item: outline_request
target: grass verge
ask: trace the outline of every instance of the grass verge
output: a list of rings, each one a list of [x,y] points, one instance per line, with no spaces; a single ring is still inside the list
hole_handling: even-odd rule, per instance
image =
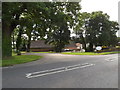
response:
[[[13,52],[12,51],[12,56],[18,55],[16,54],[18,53]],[[24,54],[28,52],[22,51],[21,50],[21,54]]]
[[[120,53],[120,51],[116,51],[114,52],[104,52],[100,53],[88,52],[63,52],[62,54],[77,55],[104,55],[113,54]]]
[[[42,56],[37,56],[37,55],[20,55],[20,56],[13,55],[11,58],[7,58],[8,59],[2,60],[2,62],[0,62],[0,66],[3,66],[4,67],[4,66],[11,66],[11,65],[15,65],[15,64],[22,64],[22,63],[27,63],[28,62],[34,61],[42,58]],[[2,64],[1,64],[2,63]]]

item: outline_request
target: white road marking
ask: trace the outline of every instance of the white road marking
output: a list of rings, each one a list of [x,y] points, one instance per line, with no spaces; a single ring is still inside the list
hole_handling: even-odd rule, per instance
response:
[[[114,61],[114,59],[119,59],[116,57],[112,57],[114,58],[110,58],[104,59],[107,61]]]
[[[79,64],[65,67],[57,68],[49,70],[42,71],[30,73],[26,74],[26,77],[29,78],[33,78],[43,76],[57,73],[69,71],[81,68],[89,67],[94,65],[96,64],[83,63],[85,64]]]
[[[5,69],[10,67],[2,67],[2,69]]]
[[[13,66],[8,66],[10,67],[1,67],[1,69],[13,68]]]

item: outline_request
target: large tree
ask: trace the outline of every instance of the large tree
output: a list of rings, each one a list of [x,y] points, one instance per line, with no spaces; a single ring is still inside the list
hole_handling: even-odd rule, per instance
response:
[[[101,45],[110,46],[115,46],[117,42],[117,38],[116,33],[119,29],[118,27],[118,23],[114,21],[110,21],[109,19],[109,15],[106,15],[108,14],[101,12],[103,11],[98,11],[96,12],[89,13],[85,12],[81,13],[78,18],[79,20],[79,21],[75,28],[74,29],[74,33],[76,34],[76,38],[75,36],[74,39],[76,42],[79,42],[83,44],[83,48],[87,51],[93,51],[93,45],[97,46],[98,45],[103,46]],[[89,47],[87,48],[86,49],[86,44],[89,44]]]
[[[5,2],[3,3],[2,4],[2,11],[3,9],[2,14],[2,56],[3,58],[8,57],[10,57],[12,54],[11,38],[11,35],[14,30],[15,29],[17,25],[21,25],[22,27],[21,23],[27,23],[26,24],[28,23],[23,21],[21,22],[21,16],[25,16],[22,14],[27,13],[25,14],[29,14],[33,17],[30,17],[38,22],[40,22],[39,19],[40,16],[43,21],[45,19],[41,17],[46,17],[43,15],[50,15],[48,14],[49,10],[48,9],[50,8],[46,8],[46,7],[45,3],[42,2],[38,3],[34,3],[18,2],[14,3],[16,2]],[[43,12],[45,13],[47,14],[43,14]]]
[[[58,3],[54,4],[57,5],[56,11],[52,11],[55,13],[51,13],[52,15],[50,16],[53,16],[49,19],[53,22],[51,22],[52,24],[50,26],[49,31],[52,31],[48,33],[48,37],[47,41],[48,43],[53,45],[55,49],[56,52],[61,52],[62,50],[65,46],[65,45],[69,43],[70,37],[70,30],[68,29],[73,28],[75,27],[73,26],[76,26],[77,21],[78,23],[78,19],[77,17],[79,16],[81,7],[80,8],[80,4],[78,2],[74,3],[68,2],[70,3],[61,2],[63,3]]]
[[[75,42],[79,42],[79,43],[83,44],[83,47],[86,51],[86,43],[87,45],[86,36],[86,32],[87,26],[86,28],[87,24],[86,22],[89,20],[90,16],[90,13],[84,12],[82,13],[80,13],[78,17],[78,22],[73,31],[74,34],[75,32],[75,37],[74,35],[73,39]]]
[[[102,46],[103,45],[107,46],[114,45],[115,45],[117,39],[116,37],[116,33],[118,29],[119,31],[118,24],[119,23],[115,22],[109,20],[109,16],[101,11],[97,11],[99,12],[92,12],[90,18],[87,23],[86,38],[89,44],[89,51],[93,51],[93,45],[97,46],[98,45]],[[114,44],[113,42],[114,40]]]
[[[77,12],[79,12],[80,8],[80,7],[79,3],[75,3],[69,2],[68,3],[62,2],[50,2],[46,3],[42,2],[36,3],[38,2],[34,3],[18,2],[15,3],[11,2],[4,2],[2,5],[3,12],[2,13],[2,36],[3,34],[2,42],[2,54],[3,58],[11,56],[12,52],[11,43],[11,35],[15,28],[19,25],[21,26],[19,27],[27,27],[28,33],[30,29],[31,32],[32,30],[33,29],[29,27],[31,27],[35,24],[37,32],[39,32],[41,37],[45,36],[47,31],[49,31],[48,32],[57,30],[63,27],[68,28],[68,26],[72,28],[72,26],[76,23],[76,19],[75,17],[77,16]],[[25,19],[24,14],[28,14],[26,16],[30,17],[28,18],[26,22],[23,20]],[[61,21],[66,21],[65,26],[60,24]],[[27,26],[28,22],[29,24],[29,20],[31,22],[30,25]],[[58,18],[62,16],[64,20],[63,20],[60,18]],[[26,25],[22,24],[20,23],[27,23],[26,24]],[[29,37],[30,35],[32,33],[29,33]],[[34,20],[32,23],[31,21],[32,20]],[[67,24],[67,27],[65,27],[66,25]],[[69,23],[69,26],[68,24],[66,23]],[[19,34],[20,36],[22,35],[20,34]],[[25,30],[20,30],[23,31]],[[67,14],[67,18],[66,16]],[[57,19],[56,17],[57,15]],[[22,16],[22,20],[21,18]],[[29,19],[31,18],[31,20]],[[29,44],[28,46],[30,46]]]
[[[26,6],[21,3],[4,2],[3,4],[2,2],[2,56],[3,58],[8,57],[10,57],[12,54],[11,39],[11,35],[13,31],[19,23],[19,18],[21,14],[24,10],[24,6]]]

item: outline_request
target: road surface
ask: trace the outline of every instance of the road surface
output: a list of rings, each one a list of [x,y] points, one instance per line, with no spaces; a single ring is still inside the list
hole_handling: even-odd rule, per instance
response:
[[[8,67],[5,67],[1,70],[3,70],[3,88],[118,88],[118,56],[117,54],[105,55],[67,55],[50,53],[50,54],[45,53],[47,54],[33,53],[36,55],[42,55],[45,57],[40,60],[27,63],[23,64],[16,65]],[[30,55],[32,54],[30,53],[29,53]]]

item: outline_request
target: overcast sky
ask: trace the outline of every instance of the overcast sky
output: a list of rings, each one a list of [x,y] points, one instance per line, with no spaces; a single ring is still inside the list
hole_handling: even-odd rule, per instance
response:
[[[118,3],[120,0],[82,0],[81,2],[82,10],[80,11],[85,12],[90,12],[88,13],[95,11],[100,11],[98,10],[105,12],[103,13],[107,13],[110,17],[110,20],[117,21],[118,21]]]

